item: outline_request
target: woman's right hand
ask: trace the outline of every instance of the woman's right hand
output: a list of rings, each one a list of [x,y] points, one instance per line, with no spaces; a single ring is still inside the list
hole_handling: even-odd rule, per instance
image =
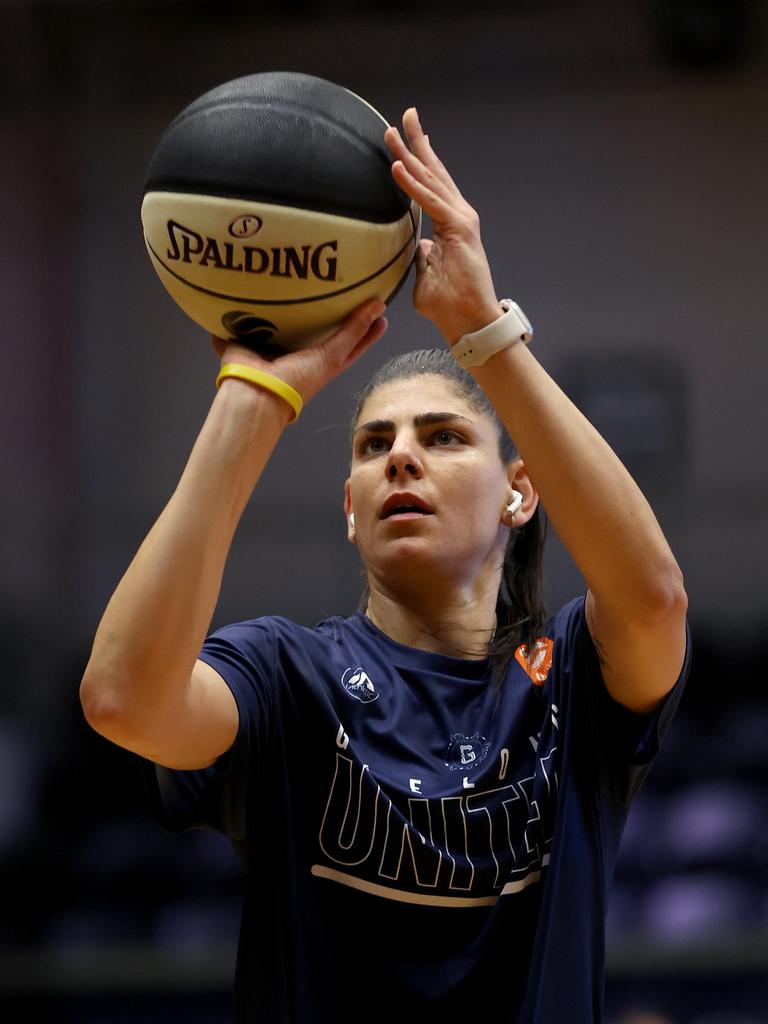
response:
[[[387,306],[379,299],[371,299],[356,308],[330,337],[319,344],[283,354],[272,360],[268,360],[238,342],[212,336],[212,344],[222,363],[240,363],[278,377],[297,391],[305,404],[327,384],[361,357],[387,330],[387,321],[383,315]]]

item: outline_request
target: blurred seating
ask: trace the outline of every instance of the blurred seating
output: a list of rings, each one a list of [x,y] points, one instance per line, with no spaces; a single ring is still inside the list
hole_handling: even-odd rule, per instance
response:
[[[719,938],[729,933],[744,931],[759,925],[759,889],[735,875],[714,871],[705,871],[694,874],[679,874],[666,877],[652,885],[644,896],[642,915],[640,919],[641,927],[658,945],[683,944],[712,944]]]

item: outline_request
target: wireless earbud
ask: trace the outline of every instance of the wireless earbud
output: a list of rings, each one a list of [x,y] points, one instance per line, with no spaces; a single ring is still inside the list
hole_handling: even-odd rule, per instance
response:
[[[356,528],[355,527],[355,522],[354,513],[350,513],[349,518],[349,524],[352,529]]]
[[[512,492],[513,499],[507,507],[505,511],[510,515],[514,515],[515,512],[519,510],[523,502],[523,496],[521,492],[513,489]]]

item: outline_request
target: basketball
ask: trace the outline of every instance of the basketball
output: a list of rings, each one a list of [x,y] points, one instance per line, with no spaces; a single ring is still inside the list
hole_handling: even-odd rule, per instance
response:
[[[356,306],[374,297],[389,304],[407,277],[419,241],[421,212],[390,176],[391,158],[382,138],[389,122],[366,101],[344,87],[310,75],[288,72],[267,72],[238,78],[206,92],[178,114],[162,135],[148,164],[141,210],[144,238],[151,262],[169,294],[191,319],[213,335],[234,339],[255,349],[293,350],[316,344],[327,338]]]

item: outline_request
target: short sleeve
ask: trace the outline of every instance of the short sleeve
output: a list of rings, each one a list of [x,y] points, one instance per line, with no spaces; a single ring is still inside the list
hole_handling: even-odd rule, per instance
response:
[[[207,637],[199,657],[220,674],[232,691],[238,708],[239,726],[233,746],[210,767],[192,771],[171,769],[142,760],[146,788],[151,808],[161,825],[173,831],[201,828],[217,831],[236,841],[244,839],[249,830],[249,805],[253,789],[258,783],[268,761],[275,702],[275,648],[274,633],[269,620],[265,619],[224,627]]]
[[[612,698],[604,683],[597,653],[586,623],[584,599],[580,598],[566,607],[563,620],[556,624],[556,632],[564,638],[570,676],[571,701],[583,712],[575,714],[583,739],[591,746],[598,761],[603,788],[618,802],[628,805],[642,784],[669,728],[682,696],[690,669],[691,653],[690,631],[686,622],[686,652],[682,668],[674,686],[657,708],[649,714],[639,714],[628,709]]]

